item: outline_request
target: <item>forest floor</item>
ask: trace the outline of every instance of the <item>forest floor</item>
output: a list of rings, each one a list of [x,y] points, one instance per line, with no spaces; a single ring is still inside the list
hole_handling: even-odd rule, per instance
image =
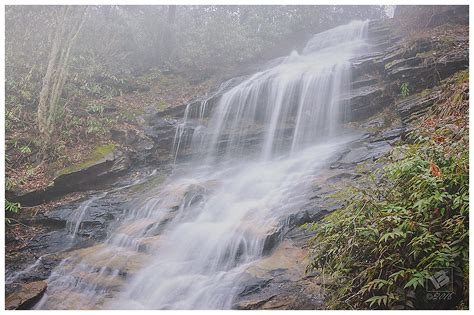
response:
[[[192,83],[183,76],[175,74],[162,74],[158,72],[151,72],[142,76],[129,78],[129,82],[147,87],[143,90],[130,92],[107,98],[89,96],[86,101],[65,107],[63,115],[66,119],[60,122],[56,132],[55,142],[50,145],[52,153],[49,160],[45,162],[41,160],[39,153],[38,132],[35,127],[36,111],[25,110],[15,113],[16,117],[7,123],[6,142],[7,163],[6,174],[8,181],[8,187],[18,192],[24,192],[46,188],[59,170],[81,162],[89,156],[97,146],[112,143],[119,145],[111,138],[111,130],[133,130],[140,134],[143,127],[141,116],[148,112],[160,111],[176,106],[186,104],[198,96],[206,94],[215,83],[211,80],[199,83]],[[7,111],[7,121],[10,116]]]

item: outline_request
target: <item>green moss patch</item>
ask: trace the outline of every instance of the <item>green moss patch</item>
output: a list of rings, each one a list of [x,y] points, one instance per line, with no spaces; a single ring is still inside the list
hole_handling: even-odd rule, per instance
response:
[[[95,148],[86,158],[83,162],[78,163],[65,168],[58,172],[57,176],[79,171],[85,169],[94,165],[106,157],[106,156],[115,151],[116,145],[114,144],[106,144],[104,145],[100,145]]]

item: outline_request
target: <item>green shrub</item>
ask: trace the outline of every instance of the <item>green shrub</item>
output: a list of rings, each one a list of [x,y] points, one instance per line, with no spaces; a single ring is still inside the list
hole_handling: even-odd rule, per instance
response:
[[[321,269],[333,279],[329,287],[328,306],[332,308],[422,309],[466,307],[468,299],[468,219],[469,200],[468,181],[469,177],[468,128],[445,124],[438,128],[428,128],[409,135],[409,144],[402,145],[390,156],[391,162],[381,170],[380,178],[365,188],[357,189],[345,207],[328,216],[322,222],[306,225],[309,229],[315,231],[315,235],[310,241],[313,255],[307,271]],[[428,301],[425,286],[433,268],[452,268],[454,272],[454,294],[452,298],[442,301]]]
[[[404,97],[408,96],[410,93],[410,91],[409,86],[407,82],[405,82],[401,84],[400,91],[401,95]]]
[[[20,203],[18,203],[12,202],[6,199],[5,200],[5,210],[8,214],[8,212],[13,213],[19,213],[20,209],[21,211],[21,207]],[[10,178],[6,177],[5,180],[5,190],[8,191],[12,189],[13,189],[13,183]],[[7,223],[10,223],[10,219],[8,218],[5,219]]]

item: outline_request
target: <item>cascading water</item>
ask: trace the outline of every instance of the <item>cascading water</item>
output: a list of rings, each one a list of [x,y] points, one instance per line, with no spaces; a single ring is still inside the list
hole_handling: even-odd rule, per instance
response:
[[[282,152],[295,152],[329,136],[334,135],[339,122],[344,118],[344,110],[348,106],[340,99],[350,88],[350,59],[356,55],[367,50],[366,36],[367,22],[354,22],[348,25],[339,27],[316,35],[308,42],[301,55],[294,51],[290,55],[271,67],[255,74],[230,90],[221,97],[207,126],[200,125],[193,129],[194,121],[201,120],[207,106],[207,101],[187,108],[183,125],[178,128],[179,132],[173,152],[177,155],[185,138],[190,136],[185,131],[186,126],[191,126],[193,152],[197,155],[200,162],[205,154],[208,162],[223,161],[244,154],[248,157],[248,151],[243,149],[249,145],[249,139],[258,143],[257,154],[265,161]]]
[[[228,89],[229,81],[222,89],[228,90],[213,105],[207,101],[188,107],[183,124],[178,127],[173,147],[174,160],[189,146],[194,158],[187,166],[177,165],[177,171],[161,185],[150,190],[137,201],[130,203],[130,212],[115,228],[103,244],[77,251],[58,266],[48,280],[48,291],[37,308],[133,308],[156,309],[231,309],[234,298],[242,288],[241,275],[269,250],[268,237],[280,234],[290,214],[297,212],[306,201],[313,180],[321,167],[351,139],[339,130],[347,107],[342,97],[350,91],[350,60],[368,49],[366,38],[367,22],[357,21],[316,35],[309,41],[301,54],[295,52]]]

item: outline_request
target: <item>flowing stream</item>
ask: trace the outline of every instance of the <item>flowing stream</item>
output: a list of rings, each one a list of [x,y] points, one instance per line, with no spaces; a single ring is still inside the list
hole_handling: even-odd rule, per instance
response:
[[[268,64],[267,68],[240,81],[236,86],[226,82],[220,90],[224,92],[214,104],[207,101],[188,106],[183,122],[177,129],[173,149],[176,171],[164,182],[148,190],[129,203],[129,212],[110,230],[108,239],[102,244],[75,251],[55,269],[48,280],[48,290],[36,308],[54,309],[107,308],[134,309],[232,309],[234,299],[244,285],[241,281],[243,273],[270,250],[272,245],[268,240],[283,235],[290,215],[297,212],[307,200],[313,179],[346,144],[354,138],[342,129],[341,124],[347,117],[349,104],[343,101],[343,96],[350,92],[351,74],[351,60],[369,49],[366,38],[368,22],[356,21],[315,35],[301,52],[293,52]],[[74,234],[78,232],[82,211],[78,208],[78,215],[71,226]],[[179,156],[186,152],[192,152],[191,159],[181,164]]]

